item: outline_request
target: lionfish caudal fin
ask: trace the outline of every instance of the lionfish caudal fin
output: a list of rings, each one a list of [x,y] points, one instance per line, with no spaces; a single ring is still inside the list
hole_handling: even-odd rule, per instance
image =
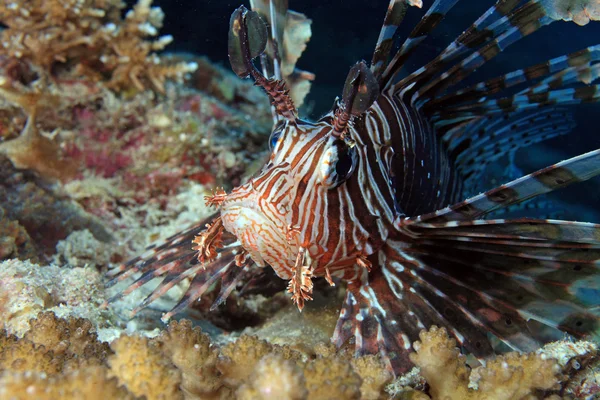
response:
[[[334,340],[339,347],[353,337],[357,354],[381,352],[397,374],[407,371],[411,366],[409,354],[411,343],[417,340],[419,331],[432,325],[445,326],[461,346],[481,359],[494,353],[489,334],[493,335],[514,350],[531,351],[549,338],[538,333],[544,325],[580,338],[590,334],[600,335],[600,225],[595,224],[552,220],[517,219],[513,220],[475,220],[491,212],[535,196],[600,174],[600,149],[526,176],[441,211],[413,218],[399,218],[398,227],[408,238],[397,242],[390,241],[370,261],[381,266],[358,281],[349,283],[348,291],[334,335]]]
[[[172,316],[182,311],[203,295],[216,287],[220,287],[217,297],[210,309],[213,310],[225,300],[240,280],[244,271],[252,267],[252,262],[247,257],[241,260],[235,256],[244,254],[241,247],[234,236],[226,233],[221,237],[222,243],[217,255],[210,261],[201,264],[198,258],[198,251],[193,245],[194,238],[207,229],[208,224],[216,219],[217,214],[213,214],[185,231],[181,232],[166,239],[162,244],[149,246],[143,254],[110,271],[109,274],[112,278],[105,286],[110,287],[129,278],[135,278],[133,282],[126,288],[107,300],[106,304],[116,301],[141,287],[155,278],[162,278],[160,284],[132,311],[133,315],[146,307],[163,295],[171,288],[187,279],[192,280],[184,295],[171,311],[162,316],[164,321],[168,320]],[[245,262],[239,267],[241,261]]]

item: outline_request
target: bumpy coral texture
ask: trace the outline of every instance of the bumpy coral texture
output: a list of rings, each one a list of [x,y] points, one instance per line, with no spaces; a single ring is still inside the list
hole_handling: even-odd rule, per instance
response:
[[[421,369],[421,373],[430,386],[430,393],[433,399],[488,399],[501,400],[534,399],[539,398],[539,392],[549,390],[558,386],[560,370],[555,360],[549,359],[539,355],[510,353],[488,362],[486,367],[479,367],[473,373],[479,390],[469,389],[469,378],[470,372],[465,363],[465,358],[459,351],[454,340],[449,338],[446,330],[433,327],[428,331],[422,331],[420,335],[420,341],[414,343],[415,353],[411,354],[411,360]]]
[[[98,340],[90,322],[80,318],[60,319],[49,311],[31,320],[29,329],[22,339],[0,330],[0,398],[29,399],[77,398],[94,400],[143,398],[150,399],[252,399],[305,400],[326,399],[346,400],[357,399],[435,400],[448,399],[514,400],[523,399],[557,399],[561,396],[583,398],[598,393],[597,365],[598,357],[594,346],[561,361],[562,370],[557,362],[538,354],[523,355],[511,353],[488,362],[487,366],[469,370],[454,341],[449,338],[445,330],[435,328],[421,333],[421,341],[415,343],[416,353],[411,357],[428,383],[425,387],[422,383],[387,386],[392,378],[378,358],[371,356],[354,358],[351,354],[322,345],[316,353],[302,353],[286,345],[274,345],[252,336],[242,336],[235,341],[219,347],[189,321],[172,322],[156,337],[122,336],[109,345]],[[478,389],[469,388],[470,381],[477,385]],[[562,378],[564,387],[557,385]],[[398,382],[407,381],[399,377]]]
[[[197,327],[193,327],[189,320],[172,321],[164,332],[158,337],[158,341],[162,344],[163,352],[169,356],[174,364],[182,373],[181,389],[189,396],[211,396],[220,391],[222,386],[221,375],[216,367],[219,352],[211,343],[210,338]]]
[[[92,321],[95,328],[105,327],[111,317],[106,311],[98,308],[104,297],[102,275],[95,268],[60,268],[54,265],[42,266],[23,261],[13,259],[0,262],[0,319],[3,328],[12,334],[23,336],[27,330],[31,329],[30,319],[35,317],[41,311],[47,310],[55,312],[58,316],[84,316]]]
[[[135,398],[124,388],[120,388],[117,379],[109,377],[108,370],[104,365],[110,350],[108,345],[97,340],[90,321],[79,318],[59,319],[51,312],[39,313],[37,319],[30,320],[30,329],[21,340],[3,330],[0,333],[0,399],[45,399],[72,398],[91,400],[120,399],[131,399]]]
[[[145,396],[148,400],[169,399],[184,399],[179,387],[181,383],[181,373],[169,359],[165,357],[158,347],[147,338],[136,336],[122,336],[112,343],[111,347],[116,354],[112,355],[108,361],[113,376],[117,377],[120,383],[124,385],[136,396]]]

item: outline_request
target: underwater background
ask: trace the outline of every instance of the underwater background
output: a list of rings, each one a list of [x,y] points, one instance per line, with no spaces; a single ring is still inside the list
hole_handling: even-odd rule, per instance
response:
[[[5,34],[0,51],[0,365],[0,400],[9,399],[424,399],[591,399],[600,397],[600,353],[595,342],[564,340],[547,345],[540,352],[524,355],[510,353],[482,366],[472,357],[462,356],[444,330],[423,331],[415,363],[421,368],[395,378],[376,356],[353,357],[352,349],[337,350],[330,341],[344,295],[343,289],[316,282],[315,298],[300,315],[285,291],[285,284],[270,272],[236,292],[219,309],[208,311],[217,294],[209,293],[167,325],[160,320],[185,293],[191,279],[186,279],[147,308],[132,312],[157,285],[155,281],[121,298],[120,293],[133,281],[132,277],[106,289],[111,272],[136,255],[153,253],[145,247],[174,235],[213,213],[204,198],[221,186],[229,190],[260,168],[268,157],[272,117],[267,97],[248,80],[242,81],[230,71],[227,40],[231,13],[243,2],[219,0],[30,0],[7,0],[0,3],[0,34]],[[349,68],[359,59],[370,61],[388,0],[291,0],[288,7],[312,19],[312,36],[297,66],[316,75],[299,114],[313,121],[329,111],[336,96],[340,97]],[[466,81],[476,82],[600,43],[600,21],[583,26],[559,21],[512,46]],[[600,103],[571,106],[578,126],[570,133],[516,152],[516,167],[524,174],[600,147]],[[600,180],[596,178],[549,194],[548,217],[600,223]],[[493,1],[461,0],[407,65],[408,73],[431,59],[492,5]],[[425,0],[423,10],[412,6],[399,29],[399,39],[407,35],[433,1]],[[158,37],[172,34],[172,43]],[[501,175],[509,160],[503,160]],[[490,181],[490,188],[502,182]]]

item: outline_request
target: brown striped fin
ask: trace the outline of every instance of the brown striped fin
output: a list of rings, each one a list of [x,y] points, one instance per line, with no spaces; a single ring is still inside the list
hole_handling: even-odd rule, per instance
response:
[[[470,220],[480,218],[491,212],[526,200],[542,194],[550,192],[577,182],[582,182],[600,174],[600,150],[596,150],[561,162],[530,174],[471,198],[435,212],[415,217],[401,219],[397,220],[399,226],[409,225],[416,222],[437,223],[435,222]]]

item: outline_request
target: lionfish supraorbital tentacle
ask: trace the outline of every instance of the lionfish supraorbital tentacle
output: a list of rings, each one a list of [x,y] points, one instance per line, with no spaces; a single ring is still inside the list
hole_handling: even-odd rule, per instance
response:
[[[230,62],[235,73],[242,78],[252,76],[256,85],[262,87],[269,97],[277,114],[290,121],[294,121],[297,116],[297,111],[284,81],[266,78],[254,65],[252,60],[264,54],[268,40],[268,32],[265,24],[257,12],[247,10],[243,5],[231,15],[228,46]]]

